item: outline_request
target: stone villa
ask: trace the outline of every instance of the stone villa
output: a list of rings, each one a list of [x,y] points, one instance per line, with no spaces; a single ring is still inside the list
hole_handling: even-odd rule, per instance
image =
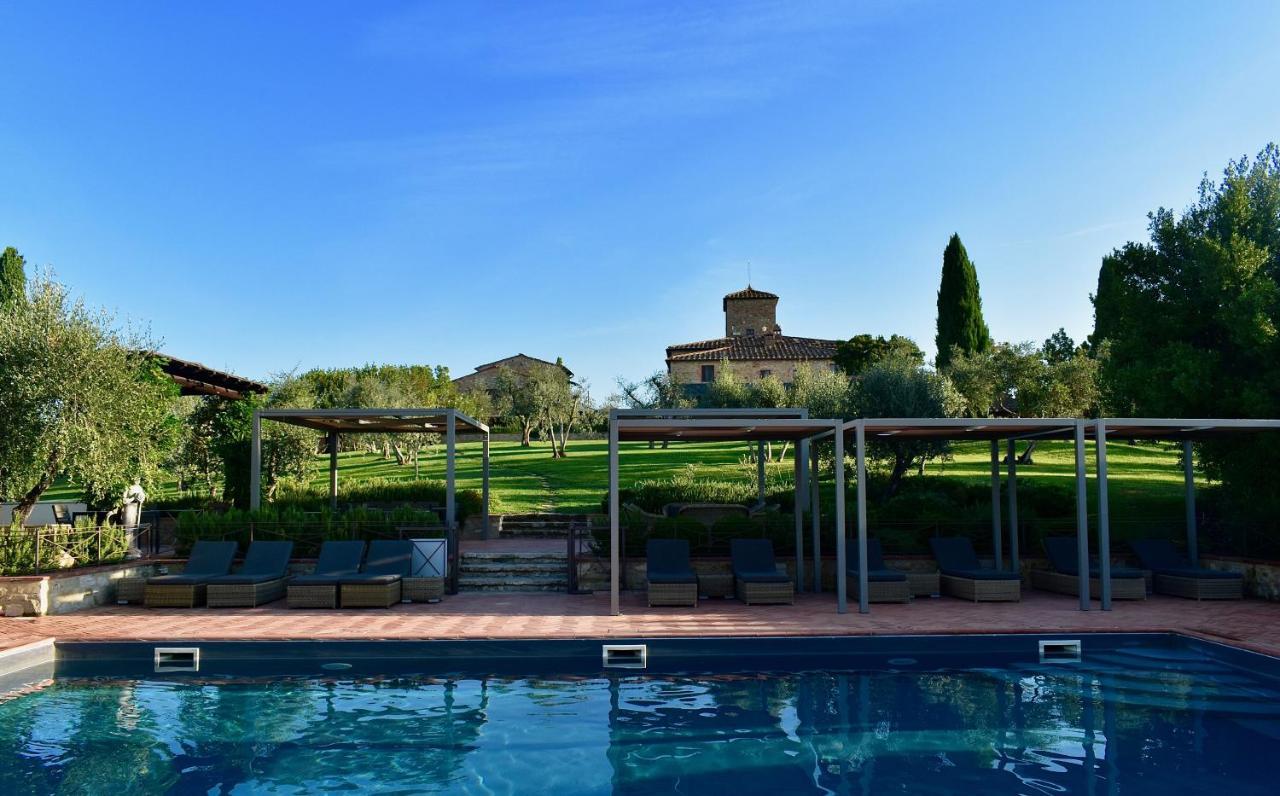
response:
[[[473,372],[452,380],[461,392],[477,390],[491,391],[501,368],[507,368],[519,377],[527,376],[537,366],[560,367],[571,380],[574,374],[559,361],[553,362],[520,353],[495,361],[476,366]]]
[[[724,296],[725,337],[669,346],[666,350],[667,371],[692,394],[701,394],[713,382],[719,369],[726,366],[741,380],[752,383],[772,374],[787,385],[793,380],[797,368],[803,366],[831,370],[838,341],[785,335],[777,321],[778,295],[748,287]]]

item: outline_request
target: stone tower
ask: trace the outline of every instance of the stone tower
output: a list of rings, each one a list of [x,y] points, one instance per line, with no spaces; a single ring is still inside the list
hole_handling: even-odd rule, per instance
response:
[[[776,318],[776,309],[779,298],[776,294],[754,289],[749,284],[746,289],[727,294],[722,301],[725,315],[725,336],[730,337],[767,335],[780,333]]]

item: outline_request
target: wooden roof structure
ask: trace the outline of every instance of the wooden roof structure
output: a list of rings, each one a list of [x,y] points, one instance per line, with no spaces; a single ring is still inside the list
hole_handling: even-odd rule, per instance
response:
[[[240,400],[252,394],[266,394],[269,388],[264,384],[229,373],[208,367],[200,363],[157,352],[153,354],[159,361],[161,370],[167,374],[180,388],[182,395],[208,395],[221,397],[233,400]]]

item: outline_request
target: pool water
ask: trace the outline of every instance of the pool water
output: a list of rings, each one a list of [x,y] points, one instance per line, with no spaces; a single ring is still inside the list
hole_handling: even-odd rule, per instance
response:
[[[697,674],[619,672],[541,677],[436,675],[186,678],[63,677],[0,705],[0,793],[464,793],[577,794],[720,793],[1155,794],[1206,792],[1276,794],[1280,788],[1274,754],[1280,750],[1280,681],[1184,647],[1100,651],[1081,664],[1006,663],[991,668],[923,666],[911,658],[894,658],[902,668]]]

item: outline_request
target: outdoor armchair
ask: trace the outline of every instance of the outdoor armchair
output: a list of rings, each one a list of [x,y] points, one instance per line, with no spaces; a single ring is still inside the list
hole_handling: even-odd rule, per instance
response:
[[[1077,540],[1074,536],[1045,537],[1043,543],[1050,569],[1035,569],[1031,571],[1031,584],[1039,589],[1062,594],[1079,595]],[[1124,567],[1112,567],[1110,571],[1111,581],[1111,595],[1113,599],[1146,599],[1146,579],[1143,571]],[[1090,595],[1095,598],[1101,598],[1100,567],[1095,563],[1090,565]]]
[[[679,539],[649,539],[646,546],[647,597],[649,606],[685,606],[696,607],[698,598],[698,578],[691,566],[688,541]]]
[[[868,602],[910,602],[912,595],[907,573],[899,570],[891,569],[885,564],[881,545],[878,539],[867,538]],[[858,545],[852,544],[850,560],[847,570],[848,582],[852,583],[852,592],[856,598],[860,596]]]
[[[344,577],[358,574],[366,546],[363,541],[325,541],[322,546],[314,570],[311,574],[296,576],[287,583],[287,605],[292,608],[337,608],[339,581]]]
[[[277,600],[284,596],[286,579],[293,546],[292,541],[255,541],[250,545],[240,570],[233,574],[219,576],[209,580],[207,586],[207,605],[212,608],[223,607],[252,607]]]
[[[731,560],[736,594],[739,600],[747,604],[768,603],[794,603],[794,583],[788,574],[778,571],[771,542],[767,539],[732,539],[731,544]]]
[[[974,601],[1020,601],[1021,578],[1019,574],[982,567],[969,539],[962,537],[930,538],[930,545],[941,572],[941,585],[943,593]]]
[[[1154,592],[1198,600],[1209,599],[1241,599],[1243,595],[1243,576],[1239,573],[1196,567],[1167,539],[1132,540],[1130,546],[1143,568],[1153,573]]]
[[[370,543],[364,565],[359,573],[339,578],[340,602],[341,607],[389,607],[402,599],[402,579],[410,575],[412,555],[412,542],[405,540],[375,540]]]
[[[194,607],[204,603],[207,585],[212,579],[229,573],[237,548],[236,542],[199,540],[193,546],[183,573],[149,578],[146,583],[144,600],[147,607]]]

